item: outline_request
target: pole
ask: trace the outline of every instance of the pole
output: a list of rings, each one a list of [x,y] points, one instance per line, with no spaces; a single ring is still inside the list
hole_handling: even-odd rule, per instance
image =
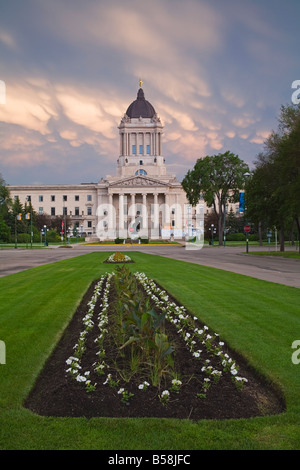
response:
[[[17,214],[15,217],[15,249],[17,249]]]
[[[30,216],[30,238],[31,250],[33,246],[33,238],[32,223],[32,207],[30,202],[30,211],[31,209]]]
[[[224,212],[224,248],[226,245],[226,201],[225,199]]]

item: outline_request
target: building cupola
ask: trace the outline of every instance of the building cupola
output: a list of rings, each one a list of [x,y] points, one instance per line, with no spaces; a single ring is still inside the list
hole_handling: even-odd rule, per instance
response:
[[[163,127],[160,119],[157,115],[155,109],[150,102],[145,99],[145,95],[140,83],[140,88],[138,89],[137,98],[130,104],[119,125],[120,141],[120,155],[118,161],[118,173],[123,176],[133,174],[144,174],[162,176],[165,172],[164,158],[162,156],[162,143]]]
[[[137,95],[137,99],[131,103],[126,112],[126,115],[130,118],[152,118],[154,117],[156,113],[154,108],[150,102],[145,99],[144,92],[142,88],[141,87],[138,91]]]

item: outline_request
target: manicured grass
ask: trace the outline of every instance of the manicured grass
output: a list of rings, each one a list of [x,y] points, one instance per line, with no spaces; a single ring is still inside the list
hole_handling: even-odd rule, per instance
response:
[[[143,449],[160,450],[227,449],[300,449],[300,401],[299,397],[300,381],[300,365],[293,364],[291,358],[294,351],[291,347],[294,340],[300,339],[299,289],[271,283],[215,269],[132,251],[130,255],[135,262],[129,265],[132,270],[145,272],[173,294],[176,298],[223,338],[232,348],[243,354],[254,367],[278,387],[285,396],[288,411],[276,416],[236,420],[191,422],[187,420],[94,418],[90,420],[82,418],[48,418],[39,416],[23,408],[22,404],[50,353],[55,346],[91,281],[107,271],[113,270],[115,266],[102,263],[110,253],[93,253],[0,278],[0,338],[6,344],[6,364],[0,364],[0,449],[63,449],[138,450]]]
[[[283,252],[277,251],[259,251],[252,253],[248,253],[253,255],[268,256],[274,256],[288,258],[300,259],[300,255],[299,251],[287,251]]]

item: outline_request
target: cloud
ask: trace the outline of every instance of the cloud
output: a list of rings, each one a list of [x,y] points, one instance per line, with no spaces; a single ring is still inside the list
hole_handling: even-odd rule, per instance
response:
[[[204,155],[229,149],[243,155],[245,159],[253,159],[269,132],[276,124],[276,115],[286,96],[290,100],[292,80],[297,79],[296,47],[290,39],[299,33],[296,19],[288,18],[288,10],[292,4],[289,0],[279,9],[269,10],[275,0],[263,2],[231,0],[227,2],[210,2],[206,0],[155,0],[148,2],[137,0],[72,1],[72,9],[68,0],[52,0],[48,2],[29,0],[26,4],[9,0],[0,19],[0,48],[3,53],[0,65],[7,75],[0,77],[6,84],[6,105],[0,105],[1,139],[1,161],[5,166],[3,171],[13,166],[20,168],[17,184],[23,179],[22,165],[37,164],[26,176],[30,180],[50,179],[50,171],[41,174],[40,161],[50,169],[53,180],[62,178],[61,169],[66,169],[65,182],[80,180],[83,172],[104,176],[104,171],[114,174],[119,151],[118,125],[129,104],[135,99],[140,76],[144,81],[145,98],[151,102],[164,124],[163,150],[167,164],[180,169]]]
[[[17,50],[17,43],[13,35],[10,33],[4,30],[3,30],[1,31],[0,32],[0,42],[11,49]]]
[[[239,116],[233,118],[232,120],[233,124],[239,128],[247,128],[253,124],[254,124],[259,121],[259,118],[258,117],[254,117],[250,114],[246,112],[244,113],[243,113]]]
[[[260,145],[264,144],[264,143],[269,136],[270,135],[270,131],[268,130],[258,130],[255,135],[255,136],[250,139],[250,142],[253,143]]]
[[[0,121],[9,124],[16,124],[28,129],[34,130],[44,134],[49,133],[48,123],[51,117],[55,115],[55,112],[51,106],[51,98],[44,91],[41,93],[36,93],[35,89],[21,82],[15,83],[10,82],[6,88],[6,105],[0,107]]]

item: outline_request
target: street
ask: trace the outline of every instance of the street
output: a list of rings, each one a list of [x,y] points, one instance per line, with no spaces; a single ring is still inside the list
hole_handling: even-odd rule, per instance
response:
[[[272,282],[278,283],[300,288],[300,261],[296,259],[290,259],[272,256],[257,256],[249,254],[242,254],[246,251],[241,247],[232,247],[206,246],[199,250],[190,250],[181,245],[108,245],[96,246],[98,245],[85,246],[79,244],[69,248],[50,247],[46,249],[4,249],[0,250],[0,277],[35,267],[40,265],[54,262],[82,255],[93,252],[104,251],[123,251],[124,253],[132,251],[141,251],[145,253],[157,255],[208,266],[233,272]],[[262,250],[260,247],[250,247],[249,251],[253,252]],[[266,246],[262,249],[266,251]]]

